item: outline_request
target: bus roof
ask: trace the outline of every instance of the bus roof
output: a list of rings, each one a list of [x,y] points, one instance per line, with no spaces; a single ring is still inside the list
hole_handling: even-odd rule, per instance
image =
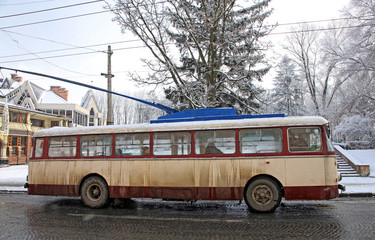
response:
[[[246,119],[232,120],[219,120],[205,121],[187,122],[165,123],[153,124],[147,123],[143,124],[121,125],[115,125],[91,127],[55,127],[48,129],[40,130],[34,133],[33,137],[57,136],[78,135],[96,134],[117,133],[153,132],[172,131],[199,130],[220,129],[241,128],[264,127],[311,125],[321,125],[326,124],[329,122],[322,117],[311,116],[309,117],[306,116],[302,117],[283,117]]]

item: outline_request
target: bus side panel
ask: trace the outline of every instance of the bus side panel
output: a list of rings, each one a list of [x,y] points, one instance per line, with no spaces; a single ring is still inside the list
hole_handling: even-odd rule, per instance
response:
[[[79,196],[78,188],[76,183],[72,182],[71,176],[74,171],[74,167],[70,161],[29,161],[28,188],[28,194],[33,195],[42,195]],[[65,171],[61,171],[62,168]]]
[[[205,199],[228,200],[237,200],[242,199],[243,190],[240,184],[240,173],[239,160],[225,159],[216,159],[212,160],[208,159],[202,159],[200,160],[195,160],[194,173],[194,182],[195,190],[194,195],[196,200]]]
[[[291,158],[287,161],[286,183],[284,186],[285,200],[317,200],[336,198],[338,195],[337,174],[336,163],[335,159],[331,157],[305,157]]]
[[[275,157],[273,158],[245,158],[240,160],[241,181],[240,185],[244,188],[250,179],[256,176],[263,175],[267,175],[272,177],[279,181],[283,186],[285,182],[285,159],[281,158]]]
[[[117,162],[115,167],[111,171],[117,176],[121,172],[120,179],[111,181],[110,192],[110,198],[123,197],[127,198],[132,197],[156,198],[171,199],[194,200],[237,200],[242,199],[243,189],[240,185],[240,181],[239,160],[218,160],[212,161],[208,159],[186,159],[172,160],[164,159],[162,160],[139,161],[129,162],[126,166],[121,164],[121,168]],[[130,182],[127,180],[130,173],[131,177],[139,180],[138,182],[134,181]]]
[[[133,160],[129,159],[131,160],[112,161],[111,171],[109,176],[111,176],[108,183],[109,187],[110,197],[113,198],[131,198],[129,197],[138,198],[148,198],[149,196],[148,192],[146,191],[148,182],[148,177],[147,170],[149,167],[148,160]]]

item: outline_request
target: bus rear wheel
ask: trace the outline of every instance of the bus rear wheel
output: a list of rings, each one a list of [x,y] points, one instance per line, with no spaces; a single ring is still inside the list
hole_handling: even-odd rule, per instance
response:
[[[252,212],[256,212],[263,213],[273,212],[279,205],[281,201],[281,191],[280,187],[273,179],[266,177],[259,177],[249,183],[245,189],[244,195],[245,201],[248,206]]]
[[[96,176],[94,176],[87,178],[83,183],[81,189],[81,197],[84,204],[89,207],[94,208],[100,208],[104,206],[108,203],[109,198],[109,194],[107,185],[105,181],[101,178]]]

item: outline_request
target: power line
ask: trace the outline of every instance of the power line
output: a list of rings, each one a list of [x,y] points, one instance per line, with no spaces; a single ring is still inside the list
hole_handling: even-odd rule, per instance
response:
[[[127,40],[125,41],[119,41],[115,42],[103,43],[93,45],[81,46],[74,47],[62,49],[49,50],[47,51],[36,52],[33,54],[41,54],[58,52],[74,50],[79,49],[85,49],[92,50],[89,48],[94,47],[96,47],[110,45],[126,43],[133,42],[138,42],[142,40]],[[0,56],[0,58],[5,58],[18,57],[30,55],[29,53],[25,53],[23,54],[10,55],[4,56]],[[97,50],[93,50],[92,49],[93,53],[98,52],[104,53],[106,51]],[[116,50],[118,50],[117,48]]]
[[[59,44],[69,46],[74,48],[70,48],[72,49],[79,49],[81,48],[93,51],[98,51],[94,49],[92,49],[88,47],[77,46],[72,44],[64,43],[53,40],[46,39],[38,37],[32,36],[25,34],[18,33],[6,30],[0,30],[2,31],[9,35],[11,39],[14,40],[10,35],[11,34],[19,35],[22,36],[37,39]],[[99,51],[97,52],[101,52],[103,51]],[[2,57],[6,57],[8,56],[4,56]],[[36,52],[35,54],[37,54]],[[27,53],[26,55],[28,55]],[[2,58],[1,56],[0,58]]]
[[[69,57],[83,55],[98,53],[98,51],[94,52],[87,52],[68,54],[62,55],[48,56],[43,58],[43,59],[58,58],[65,57]],[[40,58],[28,58],[30,59],[25,59],[6,61],[0,62],[0,64],[7,63],[21,62],[28,61],[40,60]],[[123,48],[113,49],[113,51],[117,51],[133,49],[146,48],[146,46],[135,46],[133,47],[127,47]],[[100,53],[102,53],[101,51]]]
[[[0,29],[1,30],[12,28],[22,27],[27,26],[39,24],[52,22],[57,21],[65,20],[75,18],[82,17],[99,14],[108,12],[112,12],[112,10],[103,10],[105,11],[101,11],[83,14],[65,17],[62,18],[52,19],[36,22],[31,23],[27,23],[2,27]],[[168,2],[166,1],[160,1],[162,2],[157,2],[151,5],[153,5],[162,4]],[[137,7],[142,6],[147,6],[147,4],[142,4]],[[94,2],[101,1],[106,1],[104,0],[98,0]],[[131,7],[134,8],[136,7]],[[42,11],[44,10],[39,10]]]
[[[9,26],[5,27],[1,27],[0,30],[4,30],[5,29],[21,27],[33,25],[44,23],[54,22],[57,21],[64,20],[81,17],[93,15],[109,12],[111,10],[107,10],[103,11],[95,12],[83,14],[71,16],[60,18],[47,20],[43,21],[28,23],[16,25]]]
[[[352,17],[344,17],[346,18],[341,18],[327,19],[317,20],[303,21],[287,23],[284,23],[276,24],[276,27],[282,26],[295,25],[307,24],[316,23],[326,22],[339,21],[345,20],[356,19]],[[269,28],[272,25],[268,25]]]
[[[39,3],[48,2],[57,1],[55,0],[42,0],[40,1],[26,2],[20,3],[4,4],[0,4],[0,6],[12,6],[23,5],[32,4]]]
[[[103,0],[95,0],[95,1],[80,3],[69,5],[52,8],[48,9],[44,9],[35,11],[28,12],[15,14],[3,16],[0,16],[0,20],[2,18],[7,18],[21,16],[38,13],[50,11],[56,10],[73,7],[89,4],[105,1]]]
[[[357,28],[367,26],[371,26],[369,25],[354,25],[356,26],[351,26],[333,27],[324,28],[312,29],[300,30],[294,31],[282,32],[270,33],[267,35],[278,35],[291,34],[296,33],[313,32],[325,31],[336,30],[340,30],[344,29]]]
[[[363,25],[358,25],[356,26],[337,27],[325,28],[316,29],[302,30],[285,32],[273,33],[267,34],[270,35],[274,35],[291,34],[295,33],[314,32],[322,31],[335,30],[352,28],[363,27]],[[44,57],[45,59],[54,58],[67,57],[83,55],[91,54],[100,52],[102,51],[97,51],[95,52],[87,52],[71,54],[59,55],[54,56]],[[10,63],[27,61],[40,60],[39,58],[32,58],[28,59],[25,59],[8,61],[0,62],[0,64],[6,63]],[[116,51],[126,50],[142,48],[146,48],[146,46],[135,46],[131,47],[127,47],[115,49],[112,50]],[[106,45],[108,44],[104,44],[102,45]],[[174,43],[169,43],[172,44]]]

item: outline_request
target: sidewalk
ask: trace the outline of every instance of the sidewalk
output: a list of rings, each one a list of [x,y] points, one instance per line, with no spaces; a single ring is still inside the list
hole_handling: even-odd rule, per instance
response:
[[[28,165],[16,165],[18,166],[0,167],[0,192],[5,192],[22,191],[26,192],[28,190],[23,187],[26,181],[26,177],[28,173]],[[346,187],[346,192],[339,190],[341,195],[345,196],[356,196],[354,195],[363,196],[375,196],[375,177],[345,177],[339,183]]]

